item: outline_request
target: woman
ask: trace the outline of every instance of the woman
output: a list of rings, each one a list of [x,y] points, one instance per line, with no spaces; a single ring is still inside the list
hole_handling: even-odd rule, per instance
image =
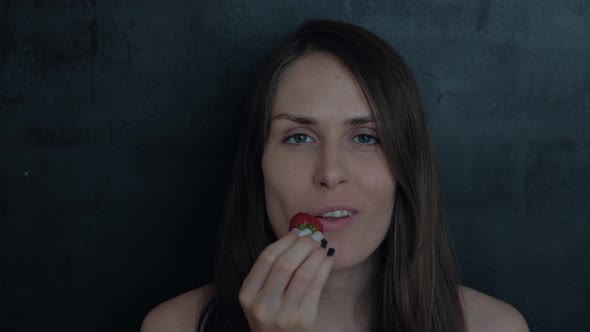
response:
[[[392,47],[374,34],[351,24],[326,20],[308,22],[287,37],[274,51],[257,82],[247,105],[233,172],[233,180],[227,197],[217,256],[214,283],[171,299],[152,310],[143,322],[142,331],[497,331],[528,331],[525,321],[515,308],[460,284],[444,212],[444,206],[430,134],[416,84],[408,68]],[[327,248],[316,242],[319,237],[288,231],[289,220],[299,211],[321,217]]]

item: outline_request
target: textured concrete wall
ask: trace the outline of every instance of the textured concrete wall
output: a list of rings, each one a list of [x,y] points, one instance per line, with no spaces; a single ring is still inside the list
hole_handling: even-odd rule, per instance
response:
[[[342,19],[364,26],[389,40],[409,63],[420,84],[429,113],[448,200],[449,218],[465,284],[515,305],[527,319],[533,332],[589,330],[590,230],[590,41],[589,1],[528,0],[524,1],[288,1],[45,1],[3,0],[0,4],[0,254],[0,331],[63,330],[92,331],[137,329],[146,311],[163,300],[207,282],[210,271],[210,257],[238,128],[236,114],[255,69],[275,41],[307,18],[320,17]]]

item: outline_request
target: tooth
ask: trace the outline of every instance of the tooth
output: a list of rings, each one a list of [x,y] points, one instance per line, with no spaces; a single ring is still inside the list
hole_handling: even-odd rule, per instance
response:
[[[323,214],[322,217],[334,217],[338,218],[351,215],[353,214],[348,211],[344,210],[339,210],[335,211],[331,211]]]

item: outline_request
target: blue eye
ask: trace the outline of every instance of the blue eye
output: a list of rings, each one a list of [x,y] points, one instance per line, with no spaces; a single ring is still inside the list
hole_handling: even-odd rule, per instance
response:
[[[311,139],[311,137],[305,134],[299,133],[289,136],[285,139],[285,142],[296,145],[300,145],[309,142],[309,141],[306,142],[305,139],[301,140],[301,138],[305,138],[306,137],[310,139]],[[370,135],[365,134],[361,134],[354,137],[357,138],[364,138],[357,142],[363,145],[375,145],[379,144],[379,140],[376,138]]]
[[[301,143],[306,143],[301,141],[297,142],[294,142],[290,139],[294,138],[298,138],[305,137],[311,138],[309,136],[305,134],[298,133],[293,135],[291,135],[284,140],[291,144],[299,145]]]
[[[362,137],[366,139],[367,138],[368,138],[370,143],[371,140],[375,142],[371,144],[367,142],[367,140],[363,140],[360,142],[358,143],[365,145],[374,145],[379,144],[379,140],[371,135],[361,134],[354,137],[357,138]]]

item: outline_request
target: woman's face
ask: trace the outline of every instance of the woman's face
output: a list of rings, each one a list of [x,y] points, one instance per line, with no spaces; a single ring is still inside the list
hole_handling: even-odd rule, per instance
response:
[[[306,212],[316,216],[323,212],[336,209],[353,210],[348,222],[335,226],[328,220],[322,220],[325,229],[324,234],[329,246],[336,249],[334,268],[348,267],[362,262],[372,254],[384,239],[392,214],[396,182],[378,143],[378,135],[375,123],[361,121],[346,123],[350,119],[362,117],[372,119],[369,108],[361,90],[351,73],[335,56],[325,52],[317,53],[300,58],[291,64],[280,77],[273,106],[271,128],[264,150],[262,161],[267,215],[277,238],[286,235],[291,217],[299,212]],[[310,119],[313,124],[295,120],[303,117]]]

